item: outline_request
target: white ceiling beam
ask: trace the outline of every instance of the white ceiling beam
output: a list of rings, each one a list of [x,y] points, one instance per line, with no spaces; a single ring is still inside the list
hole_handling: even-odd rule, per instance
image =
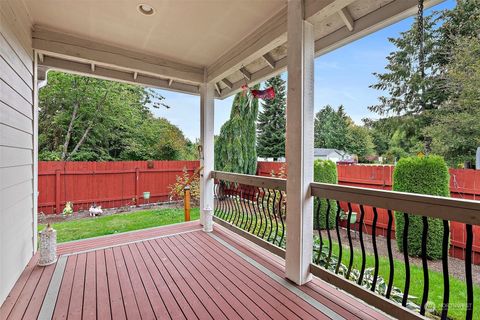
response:
[[[216,91],[219,96],[221,95],[221,90],[217,82],[214,83],[215,89]]]
[[[243,67],[239,70],[245,78],[250,81],[251,79],[251,73],[244,67]]]
[[[95,64],[93,63],[91,63],[91,71],[94,72],[95,72]]]
[[[171,87],[173,83],[174,80],[173,79],[169,79],[168,84],[169,87]]]
[[[305,20],[313,21],[318,22],[325,19],[351,4],[358,0],[305,0]]]
[[[138,76],[138,72],[134,72],[133,75],[133,79],[136,80]]]
[[[395,0],[360,18],[355,21],[355,29],[351,31],[344,27],[337,30],[315,41],[315,50],[316,56],[319,56],[365,36],[415,14],[417,9],[418,0]],[[425,9],[444,1],[445,0],[427,0],[425,3]]]
[[[227,79],[225,78],[221,80],[224,84],[226,86],[230,89],[232,89],[233,85],[232,82],[231,82]]]
[[[44,60],[44,55],[42,53],[38,53],[38,57],[40,62],[43,62]]]
[[[191,66],[162,58],[141,53],[105,44],[50,30],[39,26],[35,26],[32,35],[33,48],[39,52],[46,55],[76,61],[82,63],[94,63],[98,66],[109,67],[132,72],[138,72],[145,75],[163,77],[183,81],[198,83],[202,83],[204,79],[203,68],[195,66]]]
[[[374,32],[403,19],[416,13],[417,7],[417,0],[395,0],[395,1],[355,21],[355,28],[353,32],[344,27],[336,31],[329,35],[315,41],[315,50],[316,56],[319,56]],[[253,73],[250,81],[250,85],[254,85],[274,76],[286,71],[286,56],[280,60],[275,62],[275,67],[272,69],[269,65]],[[223,99],[240,91],[242,86],[245,82],[241,80],[232,84],[232,87],[223,89],[219,98]],[[425,4],[426,9],[445,0],[427,0]]]
[[[228,76],[242,67],[242,65],[246,65],[261,57],[287,41],[287,13],[285,7],[250,34],[223,55],[215,62],[207,68],[207,82],[217,82]],[[315,21],[329,17],[356,0],[306,0],[305,7],[305,19],[315,18]]]
[[[267,53],[262,56],[262,57],[267,64],[268,64],[270,68],[274,69],[275,67],[276,62],[275,61],[272,56],[268,53]]]
[[[160,79],[145,75],[137,74],[136,80],[132,78],[132,72],[109,69],[101,66],[96,66],[95,72],[92,72],[90,64],[81,63],[72,61],[65,60],[60,58],[45,56],[44,61],[38,68],[44,68],[82,75],[86,76],[90,76],[101,79],[110,80],[156,88],[165,89],[172,91],[191,94],[195,95],[199,95],[199,87],[196,85],[178,82],[174,82],[169,87],[169,80],[164,79]]]
[[[353,31],[354,27],[354,21],[352,17],[347,8],[342,8],[338,13],[340,17],[349,31]]]

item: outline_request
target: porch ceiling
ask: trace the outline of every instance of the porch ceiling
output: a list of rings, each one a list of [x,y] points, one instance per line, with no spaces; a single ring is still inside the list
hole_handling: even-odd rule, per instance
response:
[[[286,53],[287,29],[286,0],[237,0],[150,0],[146,1],[116,0],[92,1],[24,0],[34,25],[33,44],[40,56],[40,65],[51,68],[195,94],[199,92],[198,85],[206,79],[215,83],[218,97],[223,98],[239,91],[246,77],[250,83],[257,83],[286,69]],[[306,0],[305,18],[315,25],[315,52],[320,55],[375,31],[415,13],[417,0]],[[142,15],[136,8],[141,3],[146,3],[155,8],[155,14],[148,16]],[[426,0],[426,7],[431,6],[444,0]]]

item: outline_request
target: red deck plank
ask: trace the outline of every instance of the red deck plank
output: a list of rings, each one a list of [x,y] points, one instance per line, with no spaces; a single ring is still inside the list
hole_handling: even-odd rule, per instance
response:
[[[105,254],[104,250],[99,250],[95,252],[96,256],[96,284],[97,290],[96,299],[96,307],[98,319],[111,319],[110,302],[110,296],[108,284],[107,273],[105,258]]]
[[[126,313],[128,319],[141,319],[140,313],[132,286],[125,263],[120,247],[113,247],[113,253],[117,270],[118,278],[120,283],[121,291]]]
[[[96,284],[97,286],[96,263],[96,252],[92,251],[92,252],[87,253],[86,261],[85,282],[85,291],[83,305],[82,319],[86,319],[88,320],[92,319],[96,319],[97,309],[96,311],[97,291]]]
[[[39,281],[35,290],[35,294],[32,297],[26,310],[23,319],[33,319],[37,318],[39,313],[46,293],[52,276],[55,269],[56,264],[51,264],[53,265],[46,266]]]
[[[141,279],[132,257],[128,246],[122,246],[118,248],[122,251],[123,257],[127,270],[135,297],[142,320],[143,319],[155,319],[155,315]]]
[[[83,304],[85,289],[85,275],[87,255],[85,253],[77,255],[77,260],[73,282],[69,308],[68,313],[68,319],[76,320],[82,318]]]
[[[37,263],[38,259],[38,255],[35,255],[30,261],[27,265],[25,269],[22,273],[4,302],[0,308],[0,319],[7,319],[15,305],[30,277]]]
[[[212,267],[208,268],[205,261],[196,255],[194,251],[190,249],[191,244],[185,243],[183,238],[179,237],[175,237],[172,241],[178,249],[190,263],[193,266],[198,269],[198,271],[205,275],[215,288],[220,291],[221,294],[243,319],[248,319],[265,318],[269,316],[262,310],[242,292],[226,277],[222,273],[214,272]]]
[[[211,306],[211,303],[205,304],[200,301],[200,297],[198,297],[183,278],[182,276],[175,267],[166,257],[159,245],[156,241],[148,241],[147,243],[150,247],[149,249],[153,250],[159,259],[163,266],[165,268],[189,303],[195,313],[199,319],[212,319],[212,317],[206,309]]]
[[[204,245],[195,247],[199,254],[209,257],[209,260],[216,261],[215,265],[228,277],[233,279],[237,277],[243,282],[243,286],[249,287],[261,296],[267,298],[268,303],[273,307],[280,316],[289,319],[314,319],[316,315],[317,319],[327,318],[323,314],[305,302],[312,310],[313,315],[308,313],[299,304],[301,299],[258,269],[247,262],[230,250],[219,243],[215,246],[217,242],[205,234],[198,233],[198,234],[185,235],[185,238],[197,239],[195,241]],[[213,240],[211,242],[204,240]],[[236,256],[239,260],[235,260]]]
[[[191,319],[196,319],[197,317],[173,280],[163,266],[156,255],[152,256],[143,243],[137,243],[135,245],[142,257],[152,277],[159,292],[164,300],[170,314],[173,319],[180,319],[184,318]]]
[[[222,296],[220,292],[224,292],[222,285],[218,286],[213,286],[207,277],[199,271],[197,266],[190,263],[182,254],[180,250],[173,244],[172,237],[162,239],[168,248],[166,251],[169,256],[171,260],[176,260],[181,266],[182,273],[188,272],[198,283],[202,288],[221,310],[225,314],[226,318],[231,319],[235,319],[240,320],[241,318],[234,308],[230,305],[229,301]]]
[[[59,291],[53,316],[53,319],[67,319],[68,311],[72,289],[73,281],[75,273],[75,269],[77,260],[77,255],[68,257],[61,285]]]
[[[111,313],[112,319],[126,319],[126,315],[123,300],[119,279],[112,248],[104,250],[105,256],[108,284],[109,291],[110,295],[110,299]]]

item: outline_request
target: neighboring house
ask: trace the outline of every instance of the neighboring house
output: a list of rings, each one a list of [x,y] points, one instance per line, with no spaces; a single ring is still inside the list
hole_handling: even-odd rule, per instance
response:
[[[336,163],[340,161],[349,160],[353,159],[355,157],[345,151],[337,150],[339,149],[319,148],[314,148],[314,158],[315,160],[319,159],[324,160],[330,160]]]

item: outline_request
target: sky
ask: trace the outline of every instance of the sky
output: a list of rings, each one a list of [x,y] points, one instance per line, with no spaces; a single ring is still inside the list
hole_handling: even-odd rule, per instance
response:
[[[398,37],[402,31],[409,30],[414,18],[408,18],[347,45],[315,59],[314,78],[315,76],[314,100],[315,112],[319,111],[323,106],[329,104],[335,107],[344,105],[346,113],[359,125],[363,118],[376,118],[376,114],[370,112],[366,107],[376,104],[382,92],[369,88],[369,85],[376,83],[373,72],[382,73],[385,69],[387,56],[395,48],[387,39]],[[194,141],[200,137],[200,97],[163,90],[156,90],[166,98],[165,102],[172,108],[151,109],[155,116],[165,118],[179,127],[190,140]],[[223,100],[215,100],[215,134],[219,133],[222,125],[228,120],[233,100],[233,96]],[[427,16],[433,10],[449,9],[455,6],[455,0],[448,0],[424,12]],[[286,73],[282,75],[286,80]]]

